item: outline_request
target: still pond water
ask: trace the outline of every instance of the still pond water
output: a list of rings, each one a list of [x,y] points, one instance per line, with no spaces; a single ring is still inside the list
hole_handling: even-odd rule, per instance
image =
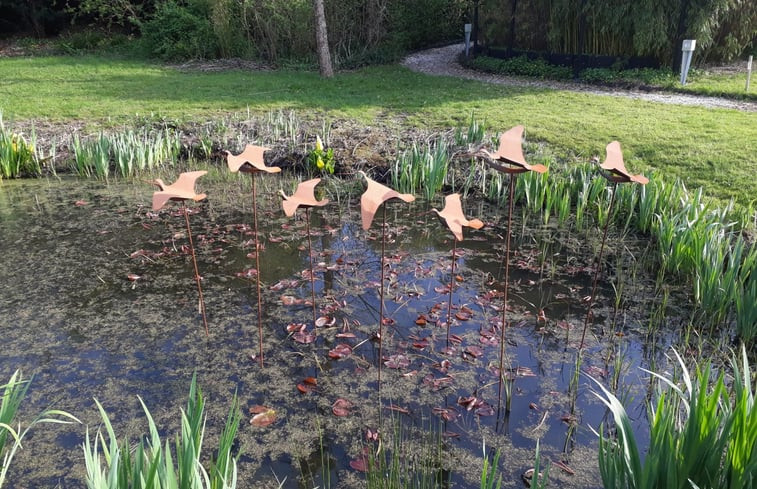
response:
[[[498,399],[499,340],[502,312],[504,211],[468,198],[464,212],[487,223],[481,231],[466,229],[455,266],[450,347],[445,336],[453,238],[429,209],[442,202],[389,203],[387,216],[385,320],[380,404],[377,379],[381,236],[381,210],[367,233],[360,228],[359,187],[310,214],[315,267],[317,316],[330,323],[318,329],[313,343],[297,342],[313,333],[305,213],[286,219],[280,207],[277,181],[265,181],[258,202],[261,241],[260,266],[265,368],[260,368],[249,180],[205,186],[209,201],[192,207],[191,221],[203,283],[210,334],[206,339],[200,318],[183,215],[176,205],[154,214],[149,207],[153,188],[145,184],[42,180],[0,184],[0,329],[3,336],[0,377],[7,380],[16,368],[34,377],[21,419],[52,405],[75,414],[94,432],[101,425],[94,398],[105,406],[119,435],[134,437],[148,429],[137,396],[141,397],[166,435],[173,437],[194,371],[207,400],[206,451],[214,447],[232,396],[237,391],[244,415],[239,434],[239,488],[278,487],[323,487],[322,473],[330,472],[331,487],[360,487],[365,475],[350,466],[370,443],[365,434],[380,428],[388,440],[399,424],[403,427],[403,443],[409,452],[424,450],[424,431],[441,434],[444,487],[479,487],[484,443],[489,454],[499,448],[504,487],[524,487],[521,474],[532,466],[538,439],[544,459],[564,463],[570,470],[552,466],[549,479],[558,487],[600,487],[595,433],[608,414],[592,392],[590,376],[616,389],[639,428],[646,426],[644,401],[650,381],[638,367],[660,367],[668,340],[642,334],[655,307],[654,289],[642,263],[646,244],[611,232],[574,406],[570,389],[599,243],[599,230],[573,232],[516,211],[513,233],[506,355],[507,374],[513,381],[510,413]],[[38,427],[28,436],[9,476],[10,487],[84,487],[83,425]],[[262,404],[277,410],[276,422],[263,428],[250,425],[249,407]],[[353,403],[347,416],[335,416],[332,406],[340,397]],[[309,377],[317,377],[317,391],[303,394],[296,387]],[[305,335],[293,335],[297,322],[306,324]]]

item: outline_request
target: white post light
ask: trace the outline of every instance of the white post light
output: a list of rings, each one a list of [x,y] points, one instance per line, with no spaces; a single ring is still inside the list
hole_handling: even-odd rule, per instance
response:
[[[747,71],[746,84],[745,91],[749,93],[750,86],[750,82],[752,71],[752,67],[753,57],[751,54],[748,59],[747,66]]]
[[[688,72],[690,67],[691,61],[696,45],[696,40],[690,39],[692,40],[684,40],[682,44],[681,76],[680,81],[682,85],[685,85]]]
[[[472,24],[468,23],[467,22],[464,26],[465,36],[465,53],[466,59],[469,55],[469,52],[470,40],[472,28]]]

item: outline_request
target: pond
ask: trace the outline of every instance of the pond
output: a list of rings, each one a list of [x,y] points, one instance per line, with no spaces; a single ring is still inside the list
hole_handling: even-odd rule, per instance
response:
[[[16,368],[35,377],[22,411],[22,420],[51,405],[75,414],[94,433],[101,425],[94,398],[105,407],[119,435],[134,437],[147,430],[139,395],[169,439],[176,431],[194,371],[207,401],[206,447],[214,447],[235,391],[245,415],[238,434],[240,487],[349,487],[360,486],[366,475],[354,468],[365,446],[374,446],[365,434],[379,430],[386,441],[397,435],[410,454],[438,445],[441,449],[439,472],[443,487],[479,487],[485,445],[488,456],[500,449],[499,471],[506,487],[524,487],[521,475],[532,466],[538,439],[543,460],[553,461],[549,479],[561,487],[602,487],[597,464],[598,439],[595,433],[608,414],[592,392],[591,376],[612,389],[625,403],[638,428],[646,426],[645,403],[649,387],[648,376],[637,367],[660,368],[671,336],[667,327],[652,337],[648,332],[660,302],[645,264],[646,241],[611,230],[576,392],[571,387],[601,233],[558,228],[516,208],[513,229],[505,373],[511,380],[511,411],[499,399],[499,364],[506,212],[475,198],[464,199],[465,214],[485,221],[483,230],[466,229],[451,277],[453,237],[429,208],[442,202],[388,202],[381,384],[377,383],[381,242],[381,212],[368,232],[361,229],[358,182],[330,182],[332,204],[310,212],[317,313],[322,322],[312,343],[297,341],[300,322],[313,333],[305,212],[286,218],[275,190],[293,185],[266,177],[259,194],[264,368],[260,367],[250,180],[237,181],[202,184],[208,202],[193,205],[190,217],[206,305],[209,336],[203,330],[183,215],[177,204],[155,213],[149,209],[153,187],[140,183],[104,183],[73,180],[5,181],[0,188],[0,247],[2,251],[0,312],[3,341],[0,376],[6,380]],[[84,487],[83,425],[44,426],[31,431],[10,472],[11,487]],[[249,408],[258,404],[274,408],[276,421],[266,427],[251,426]],[[446,327],[450,280],[454,281],[449,346]],[[303,394],[297,386],[312,376],[318,386]],[[352,403],[345,413],[333,407],[338,398]],[[664,321],[676,326],[674,309]],[[637,433],[643,450],[646,429]]]

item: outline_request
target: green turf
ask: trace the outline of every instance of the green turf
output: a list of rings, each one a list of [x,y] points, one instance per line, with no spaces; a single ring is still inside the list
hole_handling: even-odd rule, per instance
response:
[[[327,113],[331,117],[347,117],[371,124],[377,115],[420,127],[446,129],[464,124],[472,112],[492,131],[505,130],[516,124],[525,124],[528,142],[547,142],[554,153],[584,157],[603,156],[605,145],[615,138],[621,142],[629,168],[636,172],[654,170],[683,179],[691,187],[704,186],[708,194],[724,200],[733,197],[746,204],[757,196],[757,114],[731,110],[676,106],[621,98],[543,89],[502,87],[466,80],[420,75],[398,66],[373,67],[337,75],[333,80],[323,80],[313,72],[183,72],[147,62],[87,56],[61,57],[7,58],[0,60],[0,107],[6,120],[86,120],[96,125],[127,119],[137,114],[182,119],[208,118],[231,111],[250,110],[257,113],[279,108],[295,109],[298,113]]]

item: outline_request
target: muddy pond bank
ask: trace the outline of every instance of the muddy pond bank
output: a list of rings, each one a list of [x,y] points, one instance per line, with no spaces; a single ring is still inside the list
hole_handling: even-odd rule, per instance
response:
[[[605,409],[591,393],[591,381],[582,375],[574,406],[569,390],[599,238],[596,229],[577,233],[516,214],[510,287],[512,308],[506,348],[513,382],[512,409],[508,417],[497,406],[498,331],[501,312],[503,210],[473,199],[464,202],[465,212],[486,222],[482,231],[468,231],[458,247],[453,303],[457,314],[450,331],[460,339],[447,351],[444,328],[433,322],[445,320],[452,240],[425,202],[388,207],[386,309],[381,408],[378,401],[376,377],[380,226],[364,232],[359,225],[359,184],[338,195],[331,190],[332,205],[312,213],[311,229],[316,257],[316,300],[319,315],[335,321],[319,329],[314,343],[298,343],[287,327],[294,323],[311,323],[304,220],[284,217],[276,190],[289,184],[266,180],[259,204],[263,250],[259,253],[263,295],[265,368],[258,366],[257,315],[252,253],[250,203],[245,180],[203,186],[209,202],[193,206],[191,218],[205,294],[210,334],[206,339],[199,316],[183,217],[173,205],[156,214],[148,208],[153,189],[144,184],[46,180],[2,182],[0,205],[3,292],[0,307],[3,347],[1,376],[7,379],[16,368],[35,376],[23,415],[53,405],[77,415],[93,432],[100,424],[94,397],[106,407],[118,432],[133,436],[146,430],[138,395],[167,434],[175,433],[193,371],[207,398],[209,447],[220,430],[233,392],[238,392],[244,415],[238,438],[242,449],[239,487],[273,487],[286,476],[285,488],[320,486],[324,453],[328,456],[332,487],[358,487],[365,476],[350,466],[367,444],[366,431],[382,427],[388,438],[394,421],[408,425],[407,445],[422,444],[419,432],[442,431],[442,467],[452,487],[477,487],[482,465],[481,445],[502,450],[501,469],[506,487],[522,487],[521,474],[532,466],[537,438],[544,458],[565,463],[575,474],[552,466],[550,478],[564,487],[600,487],[595,430],[605,418]],[[646,268],[647,242],[612,232],[582,371],[614,389],[640,428],[646,425],[644,402],[650,380],[637,368],[664,369],[666,348],[686,314],[686,299],[673,295],[658,334],[650,337],[648,326],[661,301]],[[40,427],[28,438],[12,469],[14,487],[84,487],[83,442],[85,426]],[[249,406],[266,405],[277,410],[277,420],[265,428],[250,426]],[[339,398],[354,404],[348,416],[334,416],[333,404]],[[310,376],[318,377],[318,391],[302,394],[296,387]],[[350,354],[335,360],[328,353],[344,343],[350,346]],[[472,396],[486,403],[469,410],[461,400]]]

